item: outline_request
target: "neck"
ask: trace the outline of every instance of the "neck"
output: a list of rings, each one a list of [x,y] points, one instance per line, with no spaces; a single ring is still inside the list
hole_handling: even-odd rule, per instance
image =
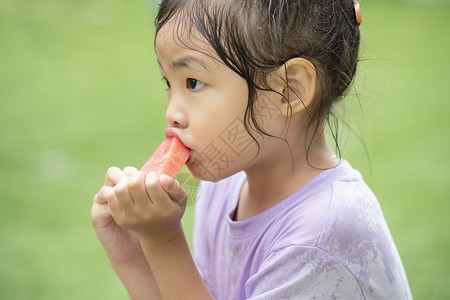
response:
[[[329,147],[324,136],[322,135],[316,138],[311,146],[307,155],[304,144],[301,147],[300,143],[289,143],[289,148],[285,142],[280,140],[276,141],[270,145],[265,144],[262,148],[260,153],[253,164],[245,169],[247,176],[247,180],[242,189],[236,216],[236,220],[244,220],[260,213],[276,205],[294,193],[305,185],[322,172],[337,165],[337,159],[334,153]]]

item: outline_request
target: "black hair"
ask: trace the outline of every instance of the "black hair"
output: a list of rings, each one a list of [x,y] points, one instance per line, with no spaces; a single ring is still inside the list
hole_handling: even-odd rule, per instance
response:
[[[248,88],[248,100],[244,123],[246,130],[251,134],[250,127],[267,136],[255,115],[255,105],[257,90],[271,90],[267,83],[267,76],[284,65],[290,59],[299,57],[309,60],[316,68],[318,84],[312,105],[306,109],[310,118],[309,126],[313,126],[315,134],[325,120],[331,126],[330,116],[334,119],[333,104],[345,96],[353,80],[357,67],[360,38],[360,32],[355,13],[354,0],[175,0],[161,0],[156,20],[156,36],[161,28],[172,18],[177,18],[177,27],[178,40],[188,47],[187,38],[202,39],[212,47],[223,62],[246,81]],[[332,132],[338,151],[337,132]]]

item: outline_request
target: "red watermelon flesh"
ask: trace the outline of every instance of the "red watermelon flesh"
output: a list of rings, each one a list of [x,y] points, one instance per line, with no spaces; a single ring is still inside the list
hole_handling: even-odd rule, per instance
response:
[[[161,144],[156,150],[147,162],[142,166],[141,171],[148,173],[149,172],[155,172],[160,175],[165,174],[174,178],[175,178],[178,173],[189,158],[191,150],[184,145],[179,139],[178,137],[170,136],[165,138]]]

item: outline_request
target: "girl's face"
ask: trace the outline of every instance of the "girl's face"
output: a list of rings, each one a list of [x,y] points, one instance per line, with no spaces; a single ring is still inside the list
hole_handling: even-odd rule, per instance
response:
[[[195,177],[204,180],[216,181],[228,177],[254,163],[257,152],[257,145],[251,137],[245,130],[243,121],[248,99],[248,90],[245,80],[235,73],[220,61],[213,49],[200,41],[195,44],[195,50],[190,49],[182,44],[177,38],[175,22],[169,21],[159,32],[155,40],[156,53],[162,76],[166,79],[168,86],[168,106],[166,114],[168,125],[165,134],[178,136],[186,146],[192,149],[192,157],[188,164],[189,169]]]

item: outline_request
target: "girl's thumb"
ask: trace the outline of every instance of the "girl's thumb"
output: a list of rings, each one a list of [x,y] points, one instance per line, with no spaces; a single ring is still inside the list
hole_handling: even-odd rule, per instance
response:
[[[160,176],[160,179],[161,185],[166,192],[172,200],[182,207],[186,207],[187,199],[187,194],[185,190],[183,188],[180,183],[173,178],[165,174]]]

